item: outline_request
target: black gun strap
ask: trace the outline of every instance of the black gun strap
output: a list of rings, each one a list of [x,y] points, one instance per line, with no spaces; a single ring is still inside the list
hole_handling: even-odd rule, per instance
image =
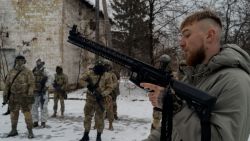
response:
[[[204,110],[206,111],[202,111],[198,112],[200,120],[201,130],[201,141],[211,141],[211,126],[210,122],[211,110],[210,108],[206,109]]]
[[[173,111],[173,99],[170,88],[168,88],[167,92],[164,94],[163,99],[162,119],[161,126],[161,134],[160,141],[171,141],[172,129]],[[208,111],[197,111],[198,114],[200,119],[201,131],[201,141],[211,141],[211,131],[210,116],[211,110],[209,109],[205,109]]]
[[[169,89],[168,87],[166,93],[164,93],[163,98],[163,104],[162,115],[161,130],[161,134],[160,141],[171,141],[172,130],[173,114],[173,97],[171,91],[170,87]]]
[[[13,84],[17,77],[22,71],[21,69],[20,71],[18,71],[16,75],[14,77],[10,85],[9,90],[10,90]]]
[[[211,141],[211,127],[209,122],[202,122],[201,120],[201,141]]]
[[[101,74],[98,79],[98,80],[94,86],[94,88],[97,88],[99,84],[100,80],[102,76]]]
[[[95,89],[97,88],[99,83],[102,76],[102,74],[101,74],[98,79],[98,80],[94,86],[94,90]],[[98,104],[102,111],[104,111],[104,108],[100,102],[100,101],[97,100],[97,99],[96,97],[97,104]],[[92,94],[96,96],[95,92],[95,90]]]

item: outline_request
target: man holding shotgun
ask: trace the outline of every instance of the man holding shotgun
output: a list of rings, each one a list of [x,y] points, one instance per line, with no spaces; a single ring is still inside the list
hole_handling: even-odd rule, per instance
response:
[[[211,141],[247,141],[250,133],[250,82],[250,56],[238,46],[234,44],[229,44],[221,45],[222,25],[220,18],[211,11],[206,10],[193,13],[183,21],[180,28],[182,36],[180,42],[181,49],[184,51],[187,65],[191,67],[190,74],[186,74],[186,78],[184,82],[208,93],[208,94],[217,98],[217,100],[214,106],[211,110],[211,114],[209,126],[211,127]],[[200,123],[199,114],[194,110],[196,109],[190,107],[185,100],[182,100],[178,109],[173,110],[173,120],[172,141],[200,141],[202,134],[206,134],[208,132],[203,132]],[[150,90],[149,95],[149,99],[154,107],[162,108],[165,88],[149,83],[141,83],[141,86]],[[153,131],[146,141],[156,141],[160,140],[160,131]],[[178,98],[178,93],[173,96]]]

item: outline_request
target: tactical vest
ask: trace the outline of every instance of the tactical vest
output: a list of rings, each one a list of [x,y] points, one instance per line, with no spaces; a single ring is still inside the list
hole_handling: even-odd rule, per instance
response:
[[[43,91],[41,90],[45,88],[41,88],[43,87],[45,87],[41,85],[42,81],[42,80],[46,79],[44,78],[48,76],[45,76],[44,72],[44,68],[40,69],[39,70],[36,66],[33,70],[34,77],[35,79],[35,87],[34,91],[37,92]]]
[[[56,74],[55,75],[55,81],[57,84],[58,85],[61,87],[64,85],[65,85],[66,80],[64,79],[66,79],[64,74],[58,74],[60,75]]]

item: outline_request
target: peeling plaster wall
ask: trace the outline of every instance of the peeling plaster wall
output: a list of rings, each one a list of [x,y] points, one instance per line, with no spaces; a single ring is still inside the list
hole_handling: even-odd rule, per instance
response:
[[[81,73],[90,62],[88,58],[93,58],[93,54],[83,51],[84,57],[80,58],[81,49],[72,45],[67,42],[68,33],[73,24],[77,24],[80,28],[79,31],[87,35],[89,38],[94,39],[94,31],[91,31],[88,24],[90,19],[94,19],[95,11],[84,4],[79,0],[8,0],[0,0],[0,26],[4,26],[5,30],[9,32],[9,36],[4,47],[9,48],[15,48],[15,55],[21,54],[25,56],[27,60],[27,65],[31,70],[35,65],[35,61],[39,58],[45,61],[47,68],[51,74],[55,74],[55,68],[58,64],[63,67],[65,73],[68,74],[70,83],[76,83],[79,71],[79,63],[80,59],[85,59],[85,62],[81,62]],[[101,36],[103,32],[103,25],[101,22],[100,29]]]
[[[94,31],[90,29],[89,23],[90,19],[96,20],[95,19],[95,11],[87,6],[79,0],[73,0],[75,1],[69,0],[64,0],[64,4],[63,9],[64,9],[63,18],[64,27],[63,34],[63,45],[63,65],[66,70],[65,71],[70,73],[71,75],[72,73],[71,78],[70,77],[71,82],[77,82],[77,78],[79,74],[79,70],[80,71],[80,75],[83,71],[87,71],[87,66],[93,63],[94,54],[91,53],[73,45],[67,42],[68,38],[69,31],[74,24],[76,24],[78,28],[78,31],[82,33],[83,35],[92,40],[94,40],[95,33]],[[100,17],[100,35],[101,35],[103,35],[104,31],[103,19],[104,18]],[[99,40],[103,40],[102,36],[101,36]],[[84,54],[82,55],[84,56],[80,57],[80,53]],[[79,62],[81,62],[80,65],[80,70],[79,67]]]
[[[1,14],[1,21],[4,25],[8,27],[9,37],[8,45],[4,47],[9,48],[16,48],[16,55],[20,54],[25,56],[27,61],[27,66],[32,69],[34,67],[36,59],[40,58],[46,62],[46,66],[51,72],[54,71],[57,64],[61,64],[62,60],[60,52],[60,44],[61,40],[59,31],[62,27],[62,7],[63,3],[62,0],[43,0],[39,1],[33,0],[0,0],[0,9],[5,8]]]

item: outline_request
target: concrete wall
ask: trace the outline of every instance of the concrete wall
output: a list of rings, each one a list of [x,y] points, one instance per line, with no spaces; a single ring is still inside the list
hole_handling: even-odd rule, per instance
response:
[[[61,50],[60,43],[62,39],[60,32],[62,28],[62,7],[63,3],[62,0],[44,0],[40,1],[30,0],[0,0],[0,9],[3,9],[1,13],[1,22],[3,26],[7,27],[7,31],[9,32],[9,38],[4,47],[9,48],[16,48],[16,54],[21,54],[25,56],[27,61],[27,67],[33,68],[35,64],[36,59],[40,58],[46,62],[47,68],[51,71],[55,69],[55,65],[61,64],[62,60],[61,55]]]
[[[94,55],[94,54],[88,52],[67,42],[68,38],[69,31],[74,24],[76,24],[78,28],[78,31],[82,33],[83,35],[92,40],[94,40],[95,35],[95,31],[91,30],[90,27],[90,19],[95,19],[95,11],[91,8],[86,6],[83,2],[75,0],[74,1],[70,0],[64,0],[63,13],[63,45],[63,68],[65,68],[65,72],[67,72],[71,74],[71,79],[70,77],[71,82],[76,82],[77,80],[78,75],[85,71],[90,64],[93,63]],[[103,36],[102,36],[104,32],[104,23],[103,19],[100,15],[100,36],[101,34],[100,40],[104,40]]]
[[[89,57],[94,56],[84,51],[83,51],[67,42],[68,33],[73,24],[77,24],[80,28],[79,30],[87,36],[93,39],[94,31],[90,31],[88,23],[90,19],[94,19],[95,12],[79,0],[1,0],[0,3],[0,30],[2,26],[9,33],[9,37],[5,39],[4,46],[6,48],[15,48],[15,55],[21,54],[25,56],[27,61],[27,66],[32,69],[35,65],[35,61],[40,58],[46,62],[46,66],[51,74],[55,74],[55,68],[58,64],[63,67],[65,73],[69,75],[69,79],[70,83],[75,83],[77,79],[79,71],[79,60],[82,66],[86,67],[89,62]],[[84,57],[80,57],[81,51]],[[101,27],[100,33],[103,32]]]

